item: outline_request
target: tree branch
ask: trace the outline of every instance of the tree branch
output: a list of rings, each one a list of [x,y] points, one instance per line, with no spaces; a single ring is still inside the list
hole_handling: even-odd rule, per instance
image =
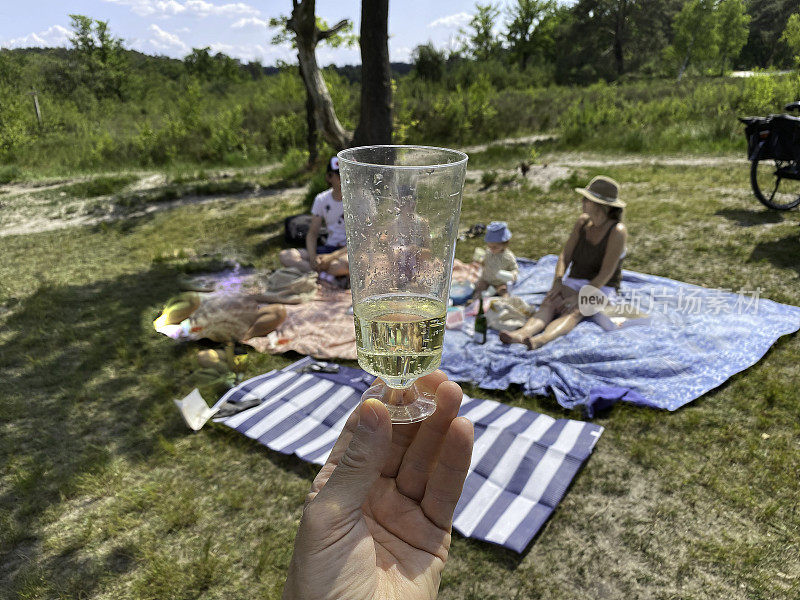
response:
[[[331,37],[347,26],[349,23],[349,19],[343,19],[330,28],[323,31],[318,31],[317,36],[317,40],[321,42],[326,39]]]

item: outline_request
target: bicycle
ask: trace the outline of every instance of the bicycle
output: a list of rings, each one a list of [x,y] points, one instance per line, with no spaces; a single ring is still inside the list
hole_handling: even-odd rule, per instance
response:
[[[746,117],[738,119],[745,124],[745,134],[748,145],[748,158],[751,162],[750,180],[753,191],[757,199],[767,207],[778,210],[789,210],[800,205],[800,118],[787,114],[775,114],[767,117]],[[793,102],[783,107],[787,112],[800,111],[800,102]]]

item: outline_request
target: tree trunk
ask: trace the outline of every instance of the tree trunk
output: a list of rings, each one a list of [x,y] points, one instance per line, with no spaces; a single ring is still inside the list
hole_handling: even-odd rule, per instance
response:
[[[614,44],[613,48],[616,66],[617,76],[619,77],[624,74],[624,58],[623,49],[619,33],[615,36]]]
[[[624,52],[622,39],[624,35],[627,1],[618,2],[615,24],[614,41],[613,48],[617,77],[624,75]]]
[[[388,48],[388,0],[362,0],[362,7],[360,33],[360,43],[362,63],[360,120],[353,139],[354,146],[380,144],[390,144],[392,135],[392,104],[391,73]]]
[[[323,137],[334,149],[339,150],[348,147],[351,135],[342,127],[335,113],[333,103],[316,60],[315,49],[319,41],[334,34],[337,30],[346,25],[347,21],[342,21],[328,31],[321,31],[316,27],[315,0],[293,0],[293,9],[291,17],[287,25],[295,34],[300,70],[309,97],[313,106],[316,124]]]
[[[317,129],[313,101],[311,96],[306,89],[306,99],[305,104],[307,128],[307,147],[309,155],[308,164],[313,165],[316,161],[318,156],[317,147]],[[299,68],[301,77],[304,81],[302,66],[301,64]]]
[[[317,129],[313,103],[311,96],[307,92],[306,97],[306,109],[307,131],[307,146],[309,154],[308,162],[312,166],[316,161],[318,157],[317,138]]]
[[[687,49],[686,55],[682,65],[680,68],[677,79],[678,83],[681,80],[687,68],[690,61],[691,53],[694,43],[694,37],[690,43]]]

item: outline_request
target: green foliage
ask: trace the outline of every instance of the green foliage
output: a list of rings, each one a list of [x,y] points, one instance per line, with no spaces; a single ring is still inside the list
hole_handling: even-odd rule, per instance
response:
[[[738,57],[747,40],[751,18],[746,12],[746,6],[744,0],[721,0],[716,9],[716,25],[718,44],[720,72],[724,72],[730,65],[731,61]]]
[[[63,193],[70,197],[83,198],[91,198],[115,194],[134,181],[138,180],[138,177],[130,175],[112,175],[97,177],[84,182],[80,182],[59,188],[58,192]]]
[[[486,170],[481,175],[481,184],[484,189],[488,188],[493,185],[497,181],[498,177],[498,173],[493,170]]]
[[[288,150],[305,145],[304,89],[295,67],[288,67],[269,77],[249,75],[254,65],[243,66],[233,59],[210,56],[212,71],[191,71],[184,62],[160,57],[149,57],[123,50],[130,68],[124,101],[117,97],[97,97],[92,86],[66,76],[78,60],[76,50],[51,49],[0,51],[0,164],[13,164],[22,168],[45,169],[53,173],[176,164],[240,165],[257,163],[283,156]],[[358,89],[334,71],[327,69],[322,71],[343,123],[351,127],[358,107]],[[34,86],[38,91],[45,125],[39,130],[28,91]],[[238,68],[238,76],[224,76],[225,69]],[[215,65],[228,65],[215,73]]]
[[[96,97],[101,98],[114,96],[123,100],[123,90],[128,78],[126,55],[123,50],[123,40],[111,35],[107,21],[96,20],[82,15],[70,14],[73,35],[70,39],[74,50],[75,66],[64,74],[73,89],[81,86],[90,90]]]
[[[643,82],[621,85],[594,84],[582,90],[573,90],[573,96],[559,116],[560,144],[566,147],[594,148],[598,150],[617,149],[632,152],[730,151],[742,149],[742,128],[736,117],[748,114],[766,114],[777,111],[800,92],[800,76],[765,76],[737,80],[691,80],[675,84],[669,81]]]
[[[15,166],[11,165],[9,166],[0,166],[0,184],[6,184],[11,183],[19,179],[21,174],[19,169]]]
[[[412,53],[412,61],[414,65],[414,73],[422,79],[437,82],[441,80],[443,76],[446,64],[446,58],[443,51],[436,49],[432,42],[427,42],[429,43],[417,46]]]
[[[796,66],[800,69],[800,13],[795,13],[790,16],[785,29],[781,37],[781,41],[787,45],[793,57]]]
[[[328,189],[330,185],[327,180],[326,169],[324,167],[316,169],[309,182],[307,190],[304,199],[305,200],[304,204],[307,211],[310,211],[315,197],[320,193]]]
[[[271,39],[271,44],[278,45],[290,44],[292,48],[296,48],[295,33],[289,27],[289,17],[283,15],[269,19],[269,28],[278,30]],[[327,45],[333,48],[344,47],[354,47],[358,42],[358,36],[353,33],[353,24],[349,21],[332,35],[323,39],[318,43],[321,45]],[[327,22],[319,16],[316,16],[316,28],[320,31],[326,31],[330,28]]]
[[[691,62],[700,63],[708,63],[714,60],[719,52],[719,38],[720,32],[716,26],[715,11],[715,5],[713,0],[689,0],[683,7],[673,22],[674,40],[672,46],[668,47],[665,53],[667,60],[673,63],[678,72],[679,80]]]
[[[500,41],[496,37],[493,30],[500,13],[499,5],[476,3],[475,8],[476,12],[470,21],[468,30],[462,29],[460,33],[465,38],[464,49],[471,57],[477,60],[485,60],[498,55],[501,45]]]
[[[547,44],[547,30],[548,18],[553,16],[556,4],[551,0],[516,0],[516,4],[509,5],[507,15],[509,19],[505,36],[509,46],[510,55],[518,62],[522,68],[526,67],[529,60],[537,51],[541,51]]]
[[[221,53],[211,56],[210,47],[203,48],[193,48],[190,54],[185,57],[183,61],[187,72],[202,80],[213,82],[223,86],[234,82],[239,82],[246,78],[245,74],[240,68],[240,62]]]

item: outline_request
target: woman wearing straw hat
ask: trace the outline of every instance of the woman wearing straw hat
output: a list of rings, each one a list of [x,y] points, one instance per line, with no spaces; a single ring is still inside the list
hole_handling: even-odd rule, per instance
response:
[[[621,221],[625,203],[619,199],[619,185],[612,179],[602,176],[593,178],[586,188],[574,188],[583,198],[582,213],[578,219],[559,257],[552,286],[538,310],[523,327],[515,331],[500,332],[500,339],[505,343],[523,343],[531,349],[536,349],[549,342],[568,333],[584,318],[578,307],[578,293],[584,285],[589,285],[602,291],[607,296],[613,296],[621,281],[621,262],[624,255],[627,237],[627,230]],[[568,266],[570,275],[565,276]]]

